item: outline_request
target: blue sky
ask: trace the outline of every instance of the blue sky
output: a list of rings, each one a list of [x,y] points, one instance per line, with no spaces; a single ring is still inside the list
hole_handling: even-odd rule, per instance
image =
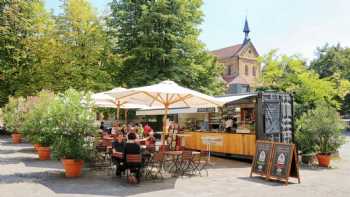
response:
[[[316,47],[322,46],[326,43],[335,44],[339,42],[344,46],[350,46],[350,13],[348,9],[350,6],[350,1],[346,0],[242,0],[204,0],[203,10],[205,15],[204,21],[201,27],[202,31],[200,38],[206,45],[209,50],[221,48],[242,42],[243,38],[242,30],[245,16],[247,15],[251,31],[250,36],[260,54],[265,54],[272,49],[279,49],[280,53],[291,55],[297,54],[309,60],[313,58]],[[99,13],[105,14],[108,9],[107,4],[111,0],[89,0],[97,9]],[[58,12],[59,0],[46,0],[48,8]]]

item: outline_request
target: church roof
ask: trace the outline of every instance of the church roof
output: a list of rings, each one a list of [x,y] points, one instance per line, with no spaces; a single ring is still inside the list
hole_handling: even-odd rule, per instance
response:
[[[238,76],[233,79],[233,80],[228,83],[229,85],[234,84],[238,84],[249,85],[249,84],[248,80],[243,76],[239,75]]]
[[[212,54],[216,56],[220,59],[223,59],[231,57],[237,54],[240,50],[242,46],[242,44],[237,44],[232,46],[231,46],[220,49],[215,50],[211,51],[211,55]]]

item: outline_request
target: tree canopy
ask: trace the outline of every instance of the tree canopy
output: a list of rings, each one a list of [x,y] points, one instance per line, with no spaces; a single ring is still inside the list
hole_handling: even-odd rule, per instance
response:
[[[333,76],[325,78],[321,78],[313,69],[309,69],[305,61],[296,56],[277,55],[275,51],[271,51],[268,55],[262,57],[261,61],[264,66],[262,74],[262,81],[264,89],[270,89],[280,91],[288,92],[294,95],[294,98],[297,104],[297,115],[299,116],[304,112],[315,107],[316,103],[319,102],[324,101],[340,109],[341,105],[341,102],[350,89],[350,82],[339,78],[340,77]]]
[[[350,80],[350,48],[343,47],[339,44],[332,46],[326,44],[326,45],[317,49],[317,58],[312,61],[309,67],[314,70],[319,74],[321,78],[327,78],[331,77],[342,81],[346,80]],[[350,94],[347,94],[344,101],[342,103],[342,107],[341,109],[343,113],[350,113]],[[344,90],[339,90],[342,91]]]
[[[111,4],[111,14],[108,19],[108,24],[112,32],[111,35],[116,35],[115,47],[115,51],[120,54],[123,59],[118,78],[119,83],[129,87],[151,84],[159,81],[168,79],[173,80],[182,85],[205,92],[210,94],[221,93],[223,87],[221,83],[218,79],[222,73],[221,66],[217,63],[215,58],[208,54],[203,45],[198,38],[200,31],[199,26],[202,21],[203,14],[201,10],[202,0],[114,0]]]
[[[222,82],[218,79],[222,73],[221,67],[213,56],[208,54],[203,43],[199,41],[198,36],[200,32],[199,26],[202,21],[201,0],[115,0],[110,3],[111,13],[105,17],[98,16],[88,0],[62,0],[61,11],[55,14],[45,9],[44,0],[8,0],[0,2],[0,107],[8,102],[8,96],[29,96],[34,95],[44,89],[56,92],[62,92],[70,88],[81,90],[102,91],[117,86],[131,87],[149,84],[169,79],[177,82],[185,86],[211,94],[221,93],[223,89]]]

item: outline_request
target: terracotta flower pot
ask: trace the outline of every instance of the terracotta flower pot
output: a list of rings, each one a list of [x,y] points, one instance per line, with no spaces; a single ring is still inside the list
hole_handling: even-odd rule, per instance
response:
[[[51,156],[50,158],[50,148],[48,147],[43,147],[41,146],[37,148],[37,152],[39,156],[39,160],[50,160]]]
[[[317,154],[317,156],[318,162],[320,167],[329,167],[331,159],[331,154]]]
[[[17,144],[21,143],[21,141],[22,135],[19,133],[14,133],[10,136],[12,136],[12,142],[13,144]]]
[[[42,146],[39,144],[33,144],[35,151],[38,151],[38,148]]]
[[[79,177],[81,174],[81,172],[84,162],[83,160],[64,159],[63,159],[62,158],[62,162],[65,170],[65,176],[68,177]]]

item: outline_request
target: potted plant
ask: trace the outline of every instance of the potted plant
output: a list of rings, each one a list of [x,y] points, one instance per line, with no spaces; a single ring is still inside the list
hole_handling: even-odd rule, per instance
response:
[[[75,90],[70,89],[61,94],[56,97],[49,107],[49,123],[47,124],[53,132],[55,136],[55,141],[52,146],[54,156],[62,160],[66,177],[75,177],[80,176],[84,161],[89,157],[92,144],[87,140],[89,136],[94,135],[98,129],[94,123],[95,115],[94,111],[92,111],[93,103],[89,96]]]
[[[316,108],[302,115],[303,122],[301,126],[302,130],[307,137],[310,142],[310,148],[318,152],[316,156],[321,167],[329,167],[332,153],[336,152],[341,145],[344,144],[345,140],[343,133],[345,126],[340,117],[336,109],[324,102],[318,104]]]
[[[7,128],[12,134],[12,142],[15,144],[21,143],[22,137],[21,133],[19,130],[22,124],[24,119],[25,107],[25,99],[22,97],[14,98],[16,97],[10,97],[8,102],[5,106],[3,110],[3,118]]]
[[[28,98],[27,101],[31,107],[25,115],[25,119],[23,123],[22,128],[24,134],[34,146],[39,156],[39,160],[48,160],[51,158],[51,154],[50,147],[53,143],[54,139],[53,131],[47,126],[49,117],[48,116],[48,107],[54,98],[54,94],[48,91],[42,91],[36,97]]]

